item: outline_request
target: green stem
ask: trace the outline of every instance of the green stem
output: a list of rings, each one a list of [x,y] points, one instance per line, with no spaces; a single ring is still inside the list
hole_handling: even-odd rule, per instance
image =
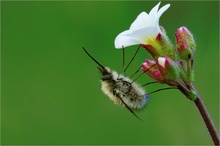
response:
[[[191,64],[191,60],[190,59],[186,61],[187,71],[187,77],[188,81],[191,81],[192,78],[191,77],[192,68]]]
[[[178,81],[178,87],[183,94],[188,98],[191,100],[193,100],[197,108],[200,113],[201,117],[202,117],[205,124],[209,132],[214,144],[219,146],[220,144],[220,138],[213,122],[202,100],[195,87],[191,84],[187,84],[187,86],[180,81]],[[189,91],[194,91],[196,94],[196,98],[194,98],[195,96]]]
[[[208,112],[199,94],[197,94],[197,97],[195,101],[194,99],[194,102],[198,109],[202,117],[209,132],[214,144],[217,146],[218,145],[220,145],[220,138],[213,122],[212,121],[211,117],[210,117]],[[195,87],[192,86],[193,90],[196,91]]]

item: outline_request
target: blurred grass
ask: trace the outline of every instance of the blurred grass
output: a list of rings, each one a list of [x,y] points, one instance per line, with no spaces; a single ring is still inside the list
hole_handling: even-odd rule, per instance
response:
[[[100,76],[95,64],[82,50],[83,46],[98,60],[103,64],[119,71],[121,67],[121,50],[114,49],[114,40],[118,33],[128,28],[140,12],[144,11],[148,12],[158,2],[132,1],[95,1],[91,2],[87,1],[47,2],[40,1],[30,2],[2,1],[1,6],[1,63],[2,67],[1,120],[1,143],[5,145],[26,145],[85,144],[119,144],[130,145],[144,144],[191,145],[212,144],[205,126],[194,104],[183,96],[179,91],[165,91],[153,94],[152,99],[147,107],[137,114],[146,122],[141,123],[136,119],[125,109],[115,105],[101,92],[99,80]],[[170,3],[171,7],[165,12],[160,21],[160,25],[164,26],[173,42],[175,42],[174,33],[181,26],[187,26],[195,35],[197,42],[197,51],[195,57],[195,84],[206,105],[215,125],[219,130],[219,1],[189,2],[165,1],[160,6]],[[128,76],[149,56],[144,50],[140,50],[137,57],[127,72]],[[126,63],[135,51],[136,46],[126,49]],[[151,91],[163,87],[163,85],[150,85],[146,91]],[[149,77],[145,76],[138,81],[141,84],[152,81]]]

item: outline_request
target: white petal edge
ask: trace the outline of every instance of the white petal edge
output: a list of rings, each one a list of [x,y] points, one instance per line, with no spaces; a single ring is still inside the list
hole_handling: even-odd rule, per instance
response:
[[[161,31],[159,24],[159,21],[160,17],[170,6],[170,4],[168,4],[164,6],[158,11],[159,6],[161,2],[159,2],[156,6],[152,8],[149,14],[149,15],[145,12],[140,13],[135,20],[131,25],[129,29],[119,34],[116,38],[114,44],[115,42],[115,46],[117,49],[120,48],[138,44],[147,44],[149,39],[153,39],[151,38],[154,37]],[[153,26],[153,30],[148,29]]]
[[[170,7],[170,4],[167,4],[161,8],[158,12],[157,14],[158,20],[164,12]]]
[[[159,6],[161,2],[159,2],[156,6],[152,8],[149,14],[151,17],[152,19],[152,17],[156,17],[158,10]]]
[[[150,19],[154,19],[154,24],[152,24],[158,27],[159,30],[160,28],[159,29],[160,25],[159,27],[159,21],[161,16],[170,6],[170,4],[168,4],[164,6],[158,11],[157,16],[153,17],[155,18],[150,17],[152,18]]]
[[[119,34],[116,38],[114,44],[115,42],[115,48],[119,49],[123,47],[126,47],[139,44],[147,44],[148,40],[151,39],[155,39],[159,32],[159,30],[154,26],[149,26],[151,27],[146,27],[138,29],[133,31],[131,30],[127,30]]]
[[[143,27],[150,26],[147,24],[153,24],[149,22],[151,21],[151,20],[149,16],[146,12],[141,12],[134,21],[131,25],[129,29],[132,30],[133,30]]]
[[[158,64],[164,68],[165,68],[165,64],[166,58],[162,57],[159,57],[158,60]]]
[[[138,40],[137,39],[137,38],[125,36],[122,36],[118,38],[115,40],[115,47],[116,49],[120,49],[124,47],[124,48],[130,46],[140,44],[142,43]]]

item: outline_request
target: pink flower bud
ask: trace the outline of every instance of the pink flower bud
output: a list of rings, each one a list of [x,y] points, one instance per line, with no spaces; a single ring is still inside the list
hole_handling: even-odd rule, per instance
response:
[[[158,60],[157,65],[158,63],[158,67],[161,73],[166,80],[176,80],[179,76],[180,71],[179,67],[176,63],[176,62],[172,60],[172,59],[167,56],[163,57],[159,57]]]
[[[196,47],[195,41],[193,36],[191,32],[185,27],[180,27],[175,34],[176,40],[178,51],[178,52],[182,52],[181,53],[185,51],[186,51],[185,53],[181,54],[180,55],[181,59],[183,56],[183,58],[187,58],[187,54],[186,52],[190,53],[190,49],[191,51],[191,57],[195,51]],[[179,51],[180,50],[182,51]]]
[[[165,79],[164,78],[160,71],[158,69],[156,72],[155,70],[152,74],[153,79],[154,79],[158,82],[163,83]]]
[[[188,45],[187,43],[182,43],[177,50],[178,50],[178,53],[181,59],[186,60],[191,59],[193,54],[191,49]]]
[[[156,63],[155,61],[146,59],[144,63],[143,63],[141,68],[143,71],[147,71],[145,73],[152,78],[158,82],[161,83],[163,82],[164,78],[160,72],[157,65],[155,65]],[[154,65],[156,66],[153,66]]]

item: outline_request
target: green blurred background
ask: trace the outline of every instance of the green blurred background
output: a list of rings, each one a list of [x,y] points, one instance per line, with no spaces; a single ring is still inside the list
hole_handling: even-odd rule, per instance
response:
[[[199,145],[212,143],[206,128],[193,102],[187,99],[177,90],[162,91],[151,95],[152,99],[144,110],[137,113],[144,121],[144,123],[139,122],[127,109],[114,104],[100,91],[100,74],[96,68],[97,66],[82,50],[83,46],[98,60],[103,64],[119,71],[121,67],[121,50],[114,49],[114,39],[121,32],[127,29],[141,11],[149,12],[158,2],[148,1],[141,1],[137,2],[131,1],[101,1],[91,2],[87,1],[51,2],[30,2],[2,1],[1,6],[1,65],[2,69],[1,106],[1,143],[14,145],[23,144],[47,145],[82,144],[122,144],[129,145],[148,144],[169,145],[186,144]],[[171,40],[175,43],[174,32],[181,26],[186,26],[194,33],[197,43],[197,50],[195,56],[195,84],[217,128],[219,129],[219,14],[219,2],[189,2],[162,1],[161,6],[170,3],[171,7],[164,13],[160,20],[160,25],[164,26]],[[136,58],[126,74],[131,75],[146,58],[151,58],[143,48],[138,54]],[[138,46],[126,48],[126,63],[130,59]],[[167,86],[155,84],[146,87],[148,92]],[[137,82],[143,84],[153,80],[143,75]]]

